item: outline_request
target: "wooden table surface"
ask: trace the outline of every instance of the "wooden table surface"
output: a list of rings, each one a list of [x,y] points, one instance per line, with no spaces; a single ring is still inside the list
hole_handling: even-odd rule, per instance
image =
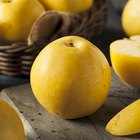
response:
[[[140,140],[140,134],[133,135],[124,137],[120,137],[114,136],[105,131],[105,127],[109,120],[117,113],[127,105],[139,98],[140,98],[140,91],[127,86],[122,83],[114,73],[112,70],[112,81],[109,96],[105,102],[99,110],[93,114],[89,116],[80,119],[72,120],[66,120],[62,119],[57,116],[53,115],[45,110],[38,102],[35,98],[32,92],[29,84],[21,85],[21,86],[4,89],[1,93],[1,98],[2,98],[10,103],[12,103],[12,106],[16,107],[24,123],[27,136],[27,140]]]

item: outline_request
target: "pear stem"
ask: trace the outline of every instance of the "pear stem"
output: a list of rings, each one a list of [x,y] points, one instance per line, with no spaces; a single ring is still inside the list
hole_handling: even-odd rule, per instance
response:
[[[71,41],[69,44],[68,42],[68,47],[74,47],[74,45]]]

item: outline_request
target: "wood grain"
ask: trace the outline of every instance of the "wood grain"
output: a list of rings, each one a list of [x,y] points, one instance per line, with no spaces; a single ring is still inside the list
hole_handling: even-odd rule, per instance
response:
[[[7,95],[10,100],[14,103],[14,105],[29,123],[34,131],[37,137],[34,137],[35,140],[139,140],[140,138],[140,134],[124,137],[117,137],[112,135],[105,131],[105,127],[109,120],[117,113],[123,108],[130,103],[139,98],[140,98],[140,91],[136,89],[127,86],[122,83],[112,71],[112,80],[110,92],[109,96],[105,102],[99,110],[95,113],[87,117],[75,120],[65,120],[58,117],[46,111],[37,101],[32,93],[29,83],[21,86],[4,89],[1,93],[1,97],[6,98],[3,96]],[[31,139],[31,137],[27,136],[28,140],[33,140],[33,138]]]

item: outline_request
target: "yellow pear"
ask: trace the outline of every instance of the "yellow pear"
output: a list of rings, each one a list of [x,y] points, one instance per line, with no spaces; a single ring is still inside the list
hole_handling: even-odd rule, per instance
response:
[[[91,43],[85,39],[77,36],[67,36],[54,41],[46,46],[40,53],[35,60],[31,69],[31,86],[34,94],[38,101],[49,111],[60,116],[61,117],[67,119],[71,119],[83,117],[95,112],[104,102],[108,94],[110,87],[111,76],[110,67],[105,57],[101,51],[95,46]]]
[[[44,7],[36,0],[1,0],[0,3],[0,40],[3,41],[9,41],[13,42],[22,41],[26,41],[28,35],[32,26],[35,21],[40,15],[42,13],[45,11]]]
[[[0,140],[25,140],[24,130],[21,120],[15,110],[8,104],[5,101],[1,100],[0,101]]]
[[[132,36],[132,35],[136,35],[140,34],[140,0],[129,0],[124,8],[122,16],[122,23],[124,30],[125,31],[127,35]]]
[[[110,46],[110,54],[112,65],[116,73],[120,78],[121,80],[130,85],[137,88],[140,88],[140,36],[133,36],[129,39],[125,39],[114,41]]]
[[[54,10],[67,12],[78,13],[82,12],[90,8],[91,8],[91,7],[93,4],[94,0],[38,0],[47,8],[45,9],[50,9]]]
[[[140,132],[140,99],[138,100],[137,100],[131,104],[126,107],[113,117],[109,122],[106,127],[106,130],[112,134],[115,135],[121,136],[125,135],[129,135],[133,134],[138,133]]]

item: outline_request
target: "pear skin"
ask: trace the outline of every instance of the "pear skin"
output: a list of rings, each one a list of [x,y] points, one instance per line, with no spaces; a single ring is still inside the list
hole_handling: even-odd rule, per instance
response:
[[[43,106],[50,112],[59,116],[66,119],[74,119],[83,117],[93,113],[103,104],[105,100],[108,95],[110,88],[111,74],[110,67],[107,60],[104,55],[97,47],[87,40],[83,38],[76,36],[67,36],[56,40],[47,45],[40,53],[37,57],[32,66],[30,80],[31,78],[31,86],[34,94],[36,98],[40,103]]]
[[[21,120],[17,113],[9,104],[2,100],[0,100],[0,125],[1,123],[0,128],[0,140],[25,140],[25,137],[23,125]]]
[[[35,21],[45,10],[45,8],[36,0],[10,0],[12,1],[5,0],[1,0],[0,3],[0,38],[1,36],[0,40],[5,41],[13,42],[26,41],[31,28]]]
[[[92,7],[93,3],[94,5],[94,0],[75,0],[77,1],[73,0],[39,0],[44,6],[44,8],[45,6],[47,10],[48,9],[60,11],[75,13],[79,13],[84,11]]]
[[[140,33],[140,5],[139,7],[140,3],[140,0],[129,0],[126,4],[123,10],[122,15],[122,25],[125,32],[128,36],[139,35]]]

